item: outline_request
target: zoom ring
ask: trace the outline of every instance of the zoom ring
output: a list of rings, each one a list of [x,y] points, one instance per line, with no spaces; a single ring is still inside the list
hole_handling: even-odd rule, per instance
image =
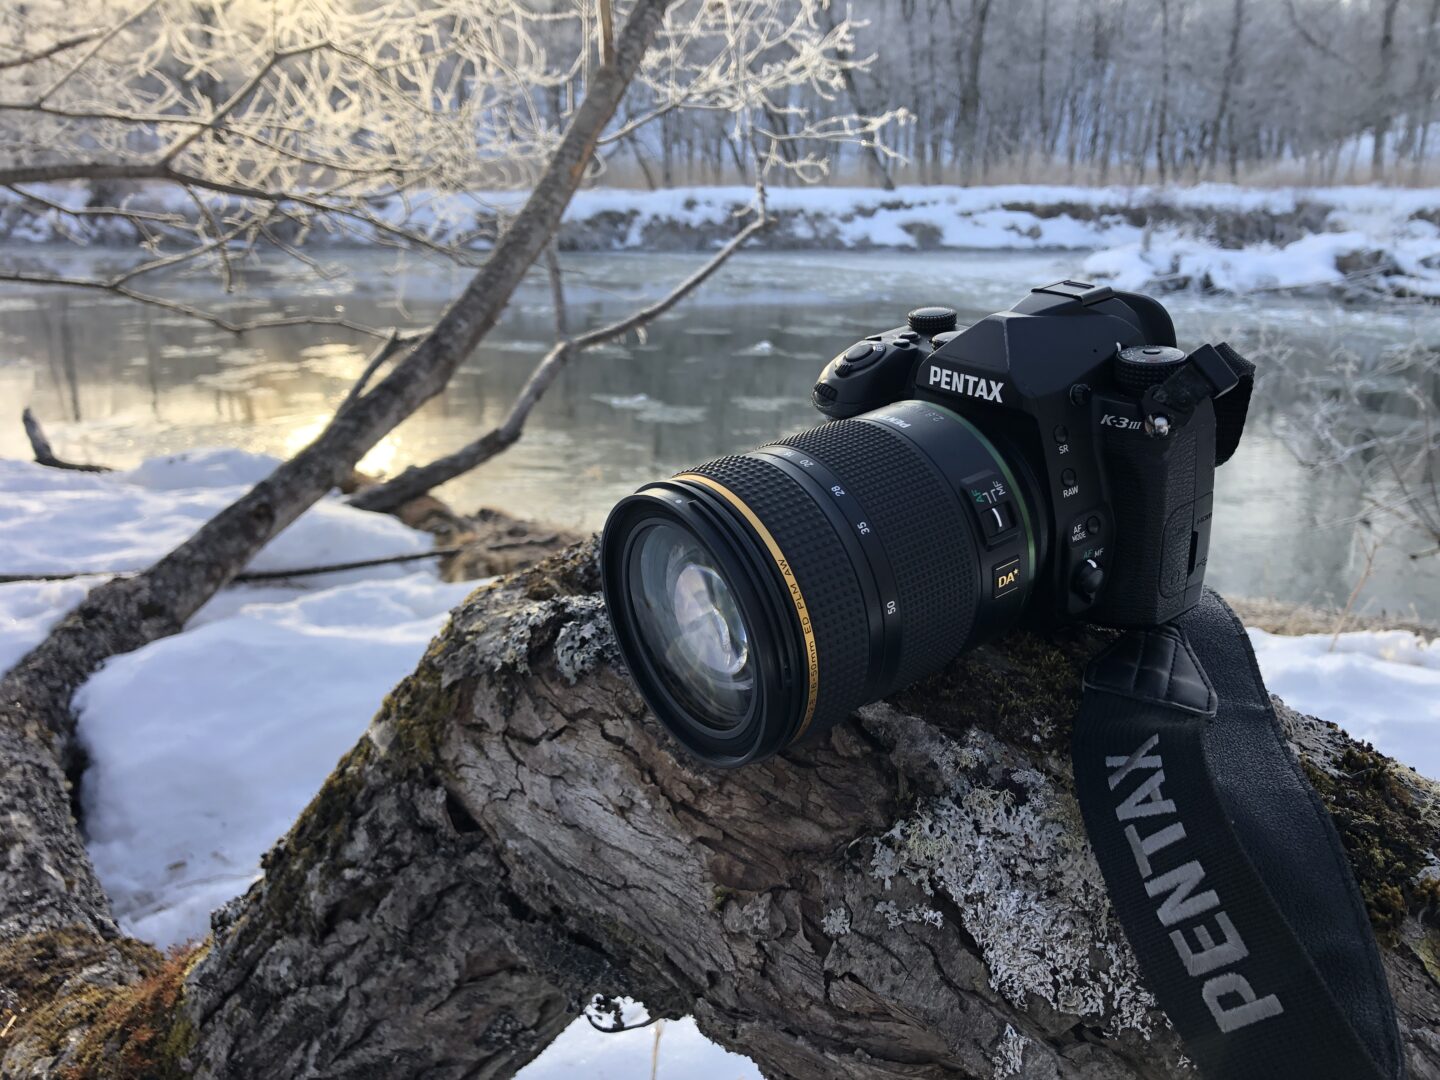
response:
[[[865,703],[938,670],[964,647],[974,626],[978,597],[978,563],[972,528],[958,499],[925,453],[903,436],[873,423],[844,419],[776,443],[819,461],[863,512],[873,541],[862,546],[839,534],[836,522],[850,519],[821,509],[820,500],[831,496],[826,486],[798,481],[763,450],[752,456],[722,458],[690,471],[711,478],[729,490],[766,525],[792,571],[810,617],[818,648],[818,691],[813,730],[821,730]],[[878,640],[871,630],[879,614],[868,607],[881,602],[873,583],[881,567],[894,584],[884,592],[896,602],[899,627]],[[899,641],[899,657],[882,664],[883,640]],[[868,557],[877,540],[884,556]]]
[[[905,436],[886,427],[860,420],[842,420],[811,429],[781,442],[822,460],[843,482],[869,515],[869,521],[885,550],[894,576],[904,634],[904,648],[893,680],[870,695],[879,698],[940,668],[964,648],[973,627],[978,599],[978,562],[971,524],[964,518],[962,504],[923,452]]]

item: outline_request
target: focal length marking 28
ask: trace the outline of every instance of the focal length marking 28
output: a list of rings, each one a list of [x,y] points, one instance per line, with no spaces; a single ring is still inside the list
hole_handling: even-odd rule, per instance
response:
[[[800,625],[805,645],[807,665],[807,694],[806,705],[797,735],[803,734],[813,720],[818,696],[819,676],[818,647],[809,611],[790,564],[769,530],[755,513],[733,492],[715,480],[697,473],[681,473],[674,480],[700,484],[724,499],[741,514],[755,531],[774,561],[786,584]]]
[[[900,663],[903,625],[898,589],[893,567],[871,516],[836,474],[811,455],[786,445],[770,445],[748,455],[778,467],[809,489],[821,510],[833,519],[838,537],[870,570],[869,576],[860,578],[861,588],[867,592],[866,612],[871,621],[867,686],[888,686]]]

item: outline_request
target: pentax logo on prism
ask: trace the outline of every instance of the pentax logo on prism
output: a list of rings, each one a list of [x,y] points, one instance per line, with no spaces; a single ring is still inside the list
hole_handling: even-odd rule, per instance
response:
[[[997,403],[1002,403],[1003,381],[985,378],[959,372],[932,364],[927,385],[947,391]]]
[[[1116,800],[1114,815],[1121,823],[1145,892],[1154,905],[1154,913],[1188,976],[1197,983],[1200,995],[1220,1031],[1226,1034],[1284,1013],[1284,1006],[1274,993],[1261,995],[1239,968],[1251,952],[1215,890],[1206,886],[1207,870],[1198,859],[1189,857],[1186,827],[1175,802],[1164,794],[1165,763],[1160,752],[1160,735],[1155,733],[1129,755],[1107,756],[1108,785]]]

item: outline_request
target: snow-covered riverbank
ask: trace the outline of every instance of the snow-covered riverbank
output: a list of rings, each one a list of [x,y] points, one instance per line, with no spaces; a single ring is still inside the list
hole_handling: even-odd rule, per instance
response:
[[[1031,185],[973,187],[909,186],[890,192],[872,188],[777,188],[768,194],[775,227],[751,241],[753,247],[788,250],[884,249],[1070,250],[1095,252],[1084,264],[1086,274],[1122,287],[1162,291],[1184,288],[1243,293],[1278,289],[1377,293],[1440,300],[1440,189],[1400,189],[1379,187],[1249,188],[1214,183],[1188,187]],[[736,217],[754,196],[746,187],[696,187],[657,191],[594,189],[578,193],[567,212],[560,242],[566,250],[700,251],[716,247],[734,233]],[[516,206],[521,196],[514,193],[416,194],[375,207],[376,216],[449,242],[481,249],[494,238],[500,211]],[[89,219],[25,207],[14,193],[0,193],[0,241],[45,243],[72,240],[87,244],[134,243],[131,226],[111,218]],[[128,200],[134,208],[180,210],[183,193],[142,186]],[[342,235],[317,232],[307,242],[320,245],[363,243],[374,227],[354,221]],[[80,207],[88,195],[83,185],[52,185],[34,192],[59,205]]]

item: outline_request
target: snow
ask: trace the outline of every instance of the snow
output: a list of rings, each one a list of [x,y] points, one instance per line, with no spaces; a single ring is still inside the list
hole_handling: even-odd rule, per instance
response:
[[[573,1022],[539,1057],[519,1072],[515,1080],[571,1080],[578,1076],[590,1080],[638,1080],[649,1075],[654,1050],[657,1080],[760,1080],[762,1074],[750,1059],[728,1052],[703,1037],[690,1017],[677,1021],[657,1021],[656,1025],[617,1033],[597,1033],[583,1017]],[[656,1049],[657,1027],[660,1041]]]
[[[1311,234],[1287,245],[1257,244],[1241,249],[1224,249],[1212,241],[1170,230],[1150,238],[1097,252],[1085,259],[1084,273],[1123,289],[1140,290],[1167,284],[1178,286],[1200,285],[1221,292],[1238,293],[1337,286],[1346,279],[1338,262],[1346,256],[1368,255],[1374,260],[1391,262],[1401,273],[1387,272],[1391,285],[1409,292],[1440,293],[1440,228],[1425,220],[1409,220],[1372,226],[1369,231],[1348,231]]]
[[[82,787],[91,857],[125,931],[164,946],[206,934],[211,910],[245,889],[259,872],[259,858],[288,828],[341,755],[352,746],[388,691],[414,666],[449,612],[476,584],[439,582],[433,567],[410,563],[225,590],[198,612],[184,632],[109,661],[76,695],[80,739],[91,759]],[[275,466],[274,459],[232,451],[197,451],[148,461],[128,473],[84,474],[0,460],[0,573],[137,570],[154,561]],[[357,511],[330,497],[304,514],[255,559],[256,569],[294,568],[428,550],[431,539],[386,516]],[[0,669],[8,668],[103,576],[78,580],[0,584]]]
[[[1373,743],[1377,749],[1409,765],[1428,777],[1440,779],[1440,638],[1426,642],[1412,633],[1397,631],[1343,633],[1331,652],[1331,635],[1281,636],[1250,628],[1249,632],[1268,688],[1295,709],[1334,722],[1356,738]]]
[[[1207,182],[1191,186],[1102,186],[1020,184],[967,187],[909,185],[891,191],[853,187],[788,187],[768,191],[768,206],[781,223],[753,246],[915,249],[934,245],[961,250],[1069,250],[1093,252],[1085,272],[1124,288],[1200,287],[1235,294],[1280,289],[1333,290],[1346,282],[1337,260],[1360,253],[1380,253],[1384,270],[1366,283],[1380,291],[1440,298],[1440,189],[1367,186],[1254,188]],[[567,224],[583,227],[586,245],[622,249],[717,244],[753,199],[753,190],[739,185],[646,191],[598,188],[578,192],[564,214]],[[480,218],[517,207],[524,195],[516,192],[416,192],[376,207],[389,221],[461,245],[484,246]],[[123,223],[29,216],[14,205],[17,195],[0,193],[0,237],[31,242],[119,242]],[[1229,247],[1220,222],[1238,216],[1287,219],[1274,231],[1288,240]],[[136,208],[185,209],[168,188],[149,186],[131,199]],[[63,205],[82,205],[88,192],[84,185],[36,185],[35,192]],[[364,242],[365,229],[357,227],[350,235],[317,233],[313,245]],[[224,375],[208,377],[223,386]]]
[[[398,580],[355,582],[280,601],[250,602],[228,616],[109,661],[76,696],[82,744],[92,760],[81,789],[91,856],[127,933],[163,944],[203,937],[211,910],[245,889],[257,875],[259,857],[284,833],[376,710],[385,693],[413,668],[452,607],[470,591],[472,583],[443,585],[419,572]]]
[[[443,584],[429,565],[409,564],[223,591],[200,611],[184,632],[109,661],[78,693],[79,735],[92,760],[82,785],[90,854],[125,931],[163,946],[204,936],[212,909],[243,891],[258,876],[260,856],[283,834],[341,755],[352,746],[391,687],[415,665],[432,636],[475,583]],[[126,473],[86,474],[0,460],[0,572],[131,570],[151,562],[274,465],[273,459],[230,451],[198,451],[147,461]],[[1402,631],[1343,633],[1332,651],[1329,636],[1283,637],[1251,629],[1251,638],[1269,687],[1297,709],[1325,717],[1433,778],[1440,775],[1440,644]],[[352,510],[332,496],[307,512],[257,558],[257,567],[292,567],[428,549],[430,540],[387,517]],[[582,1017],[520,1074],[526,1080],[581,1076],[604,1080],[648,1075],[658,1026],[613,1035],[593,1032]],[[75,580],[0,584],[0,669],[8,668],[103,576]],[[657,1076],[674,1080],[748,1080],[760,1076],[752,1062],[710,1044],[687,1018],[661,1028]],[[648,398],[613,400],[621,410],[661,407]]]
[[[47,469],[28,463],[0,459],[0,489],[7,495],[0,509],[0,551],[5,554],[1,573],[117,572],[143,569],[182,541],[279,463],[275,458],[232,450],[198,450],[147,461],[128,473],[90,474]],[[322,501],[274,540],[251,564],[256,572],[360,560],[429,550],[430,539],[389,517],[352,509],[335,498]],[[399,577],[413,572],[414,564],[397,565],[328,575],[308,581],[311,586],[377,577]]]

